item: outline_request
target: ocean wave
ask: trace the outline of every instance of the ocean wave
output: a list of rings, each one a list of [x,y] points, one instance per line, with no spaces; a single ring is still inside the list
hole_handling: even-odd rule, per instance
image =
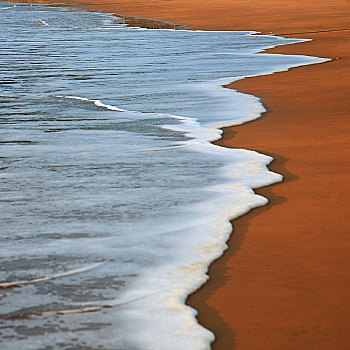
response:
[[[215,335],[198,324],[195,310],[185,304],[187,296],[206,283],[209,264],[223,254],[232,229],[230,221],[255,207],[265,205],[269,200],[254,193],[254,189],[281,181],[282,176],[267,170],[272,158],[253,151],[220,147],[209,142],[219,139],[223,125],[236,125],[259,118],[265,109],[258,97],[227,89],[223,85],[251,76],[267,74],[321,61],[313,57],[256,54],[269,47],[301,41],[245,33],[131,29],[123,27],[119,32],[94,30],[100,28],[113,28],[112,16],[60,8],[20,5],[0,22],[0,39],[8,49],[6,69],[0,71],[0,81],[8,82],[8,75],[21,77],[18,84],[3,84],[2,89],[14,95],[2,104],[1,128],[9,141],[3,148],[1,168],[5,169],[2,216],[2,280],[17,280],[0,284],[3,291],[1,307],[6,327],[4,340],[9,348],[35,350],[41,347],[152,349],[187,350],[209,349]],[[44,272],[58,269],[63,272],[55,274]],[[77,30],[54,30],[55,26]],[[24,338],[21,331],[30,329]]]
[[[49,276],[42,277],[28,280],[24,280],[9,282],[0,282],[0,289],[4,289],[8,288],[19,287],[26,285],[35,284],[42,282],[48,281],[61,278],[83,273],[88,272],[101,267],[108,263],[109,262],[100,262],[88,266],[60,273]]]
[[[54,97],[60,98],[77,100],[82,101],[89,103],[91,103],[97,106],[108,110],[120,112],[134,112],[123,109],[110,105],[102,103],[100,100],[89,99],[81,97],[75,96],[68,96],[58,95]]]

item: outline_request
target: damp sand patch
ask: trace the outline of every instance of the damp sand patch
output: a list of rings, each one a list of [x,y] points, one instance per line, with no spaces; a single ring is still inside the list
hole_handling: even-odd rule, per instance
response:
[[[188,27],[184,25],[176,24],[165,21],[160,20],[148,19],[140,18],[136,17],[126,16],[118,14],[115,23],[120,24],[124,24],[129,27],[137,27],[149,29],[166,29],[181,30],[188,29]]]

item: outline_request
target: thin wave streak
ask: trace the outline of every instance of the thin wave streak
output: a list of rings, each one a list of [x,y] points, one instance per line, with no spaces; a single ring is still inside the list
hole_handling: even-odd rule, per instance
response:
[[[72,270],[65,272],[56,274],[51,276],[47,276],[30,280],[25,280],[10,282],[4,282],[0,283],[0,289],[4,289],[8,288],[19,287],[26,285],[39,283],[42,282],[56,279],[70,276],[90,271],[95,269],[104,265],[109,262],[103,261],[105,262],[101,262],[81,268]]]

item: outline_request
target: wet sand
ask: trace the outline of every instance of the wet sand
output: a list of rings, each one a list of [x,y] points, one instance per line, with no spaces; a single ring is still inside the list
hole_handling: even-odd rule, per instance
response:
[[[350,92],[350,66],[349,62],[350,46],[350,32],[333,32],[314,35],[315,41],[276,49],[275,51],[286,53],[301,53],[341,58],[329,63],[295,69],[287,73],[249,79],[235,84],[234,88],[260,96],[269,111],[261,120],[236,128],[225,129],[222,145],[253,149],[272,156],[276,159],[269,169],[285,175],[284,183],[256,191],[271,200],[269,206],[252,211],[234,222],[234,233],[229,243],[230,248],[224,258],[213,265],[210,271],[211,282],[189,301],[207,316],[214,309],[219,320],[228,326],[224,329],[212,323],[213,317],[198,318],[217,333],[217,349],[348,349],[350,340],[350,225],[348,204],[350,193],[349,177],[350,149],[350,102],[348,96]],[[201,305],[200,296],[205,302],[205,311],[200,309]]]
[[[234,232],[230,240],[228,252],[210,267],[210,281],[189,299],[189,304],[199,310],[199,321],[216,334],[217,339],[213,345],[213,350],[300,349],[349,349],[350,340],[350,229],[348,206],[350,195],[349,177],[350,103],[350,15],[350,2],[346,0],[292,0],[151,0],[146,2],[129,0],[80,0],[91,9],[125,15],[164,20],[205,30],[254,30],[316,40],[312,42],[276,48],[272,52],[310,55],[335,58],[333,62],[294,69],[290,72],[248,79],[234,84],[232,88],[261,97],[268,111],[261,119],[238,127],[226,128],[219,144],[229,147],[251,149],[271,155],[276,159],[269,168],[284,175],[285,182],[256,191],[270,199],[270,205],[257,209],[233,222]]]

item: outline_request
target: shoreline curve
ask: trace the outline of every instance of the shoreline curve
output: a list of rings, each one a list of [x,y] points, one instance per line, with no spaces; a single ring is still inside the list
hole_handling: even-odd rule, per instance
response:
[[[350,188],[348,183],[349,129],[350,104],[349,99],[350,57],[348,21],[350,13],[350,3],[346,0],[329,3],[321,0],[311,0],[307,3],[294,0],[247,0],[239,1],[219,0],[214,4],[196,0],[151,1],[145,5],[133,0],[104,0],[97,4],[90,0],[82,0],[75,2],[96,11],[114,12],[184,24],[194,28],[209,30],[259,30],[263,33],[314,39],[314,41],[279,47],[268,51],[286,54],[297,54],[334,58],[326,65],[311,65],[272,75],[249,78],[233,83],[236,90],[259,96],[268,110],[267,116],[241,126],[224,128],[223,138],[215,143],[227,147],[251,149],[275,158],[269,169],[284,175],[284,182],[254,191],[270,199],[270,205],[256,209],[234,221],[234,231],[229,242],[229,250],[210,267],[210,280],[188,299],[190,305],[200,310],[199,322],[218,335],[212,349],[346,349],[350,341],[350,283],[349,272],[350,240],[348,236],[350,225],[347,210]]]

